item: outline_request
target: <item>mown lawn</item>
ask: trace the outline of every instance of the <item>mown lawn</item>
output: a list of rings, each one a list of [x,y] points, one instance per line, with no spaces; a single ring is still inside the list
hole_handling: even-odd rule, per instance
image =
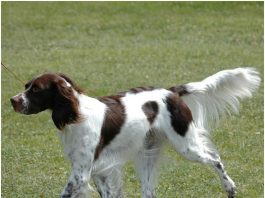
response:
[[[160,87],[166,87],[187,82],[199,80],[220,70],[242,66],[253,66],[263,75],[263,2],[144,2],[25,2],[2,2],[1,16],[2,20],[2,61],[21,77],[25,82],[38,74],[48,71],[64,72],[70,76],[91,96],[107,95],[133,87],[149,85]],[[4,70],[1,69],[2,145],[2,197],[11,198],[30,197],[58,197],[67,179],[70,167],[63,157],[62,147],[57,137],[56,130],[51,120],[49,111],[33,116],[24,116],[14,113],[10,105],[9,98],[25,88]],[[240,114],[224,120],[212,134],[212,138],[221,155],[228,172],[238,186],[238,197],[263,197],[263,85],[252,98],[242,102]],[[177,155],[172,148],[167,148],[163,160],[160,180],[157,190],[157,197],[227,197],[221,188],[218,176],[210,167],[188,162]],[[131,164],[125,166],[124,179],[124,189],[126,197],[140,197],[140,187]],[[95,192],[92,197],[98,197]]]

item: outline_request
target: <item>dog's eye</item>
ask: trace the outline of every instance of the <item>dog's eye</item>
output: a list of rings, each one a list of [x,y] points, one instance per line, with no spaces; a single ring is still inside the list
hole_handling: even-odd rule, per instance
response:
[[[32,91],[35,92],[35,93],[40,91],[40,88],[36,86],[34,86],[33,88],[32,86]]]

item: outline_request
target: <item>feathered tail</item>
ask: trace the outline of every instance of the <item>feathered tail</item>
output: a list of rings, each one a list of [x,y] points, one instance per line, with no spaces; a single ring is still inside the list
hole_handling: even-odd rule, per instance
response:
[[[209,121],[218,121],[220,117],[225,114],[229,114],[232,112],[238,112],[239,104],[239,99],[247,97],[251,97],[253,92],[258,88],[261,80],[258,73],[255,69],[251,68],[239,68],[235,69],[229,70],[224,70],[217,73],[207,78],[200,82],[194,82],[190,83],[180,86],[181,96],[185,102],[191,110],[193,117],[195,123],[199,126],[204,127],[208,126]]]

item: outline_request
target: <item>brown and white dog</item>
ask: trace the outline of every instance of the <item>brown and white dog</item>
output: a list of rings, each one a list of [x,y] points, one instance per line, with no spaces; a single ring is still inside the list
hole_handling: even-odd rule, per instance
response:
[[[75,85],[71,79],[62,74],[46,73],[34,78],[25,85],[25,91],[11,98],[11,102],[15,111],[25,114],[35,114],[50,108],[52,112],[52,118],[58,130],[59,136],[64,146],[64,151],[72,166],[72,170],[67,183],[60,197],[89,197],[89,180],[93,178],[101,196],[105,198],[113,198],[122,197],[122,187],[121,168],[126,161],[133,160],[141,182],[142,192],[142,197],[148,198],[155,197],[155,177],[157,173],[157,165],[163,144],[168,141],[181,155],[190,160],[211,165],[218,173],[224,188],[230,198],[235,197],[235,184],[226,172],[218,154],[211,146],[208,136],[208,122],[217,121],[222,114],[238,111],[239,99],[251,96],[253,91],[258,88],[260,81],[258,72],[250,68],[239,68],[231,70],[224,70],[199,82],[195,82],[173,87],[168,89],[148,87],[139,87],[116,95],[98,98],[94,98],[87,96]]]

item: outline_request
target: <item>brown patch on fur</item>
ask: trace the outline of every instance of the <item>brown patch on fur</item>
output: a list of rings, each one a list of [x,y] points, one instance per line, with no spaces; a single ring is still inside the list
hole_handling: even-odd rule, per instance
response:
[[[142,109],[145,114],[146,115],[149,122],[151,124],[153,123],[158,113],[158,104],[154,101],[148,101],[150,102],[146,102],[142,107]]]
[[[120,98],[123,96],[119,95],[115,95],[117,96],[111,96],[99,98],[99,100],[107,105],[107,110],[105,114],[105,118],[101,129],[101,137],[96,149],[94,159],[96,160],[103,149],[106,146],[114,139],[116,135],[120,132],[121,128],[125,121],[125,109],[120,100]]]
[[[127,92],[135,93],[139,93],[145,91],[151,91],[155,89],[155,88],[151,86],[146,86],[148,87],[140,87],[132,88]]]
[[[188,129],[189,124],[192,120],[192,115],[190,110],[188,107],[180,97],[176,94],[170,94],[166,99],[165,103],[166,103],[168,111],[170,112],[171,120],[171,124],[174,129],[179,135],[184,136],[185,136],[186,133]]]
[[[64,82],[60,82],[56,85],[58,91],[54,100],[55,101],[54,105],[52,109],[52,116],[54,123],[59,130],[63,129],[63,128],[66,124],[70,124],[77,123],[81,122],[82,120],[81,116],[79,112],[79,102],[75,95],[74,94],[72,87],[67,87]],[[81,88],[80,90],[77,86],[76,87],[72,81],[68,81],[70,79],[66,79],[73,87],[77,92],[81,93]]]
[[[123,97],[128,93],[133,93],[135,94],[146,91],[151,91],[155,89],[157,89],[151,86],[146,86],[148,87],[140,87],[132,88],[127,91],[125,91],[119,92],[117,96],[122,97]]]
[[[186,88],[185,85],[179,85],[181,86],[176,86],[169,88],[169,90],[175,93],[176,93],[180,96],[181,96],[185,95],[189,93]]]
[[[80,94],[81,93],[83,93],[83,90],[74,83],[69,77],[64,74],[60,73],[58,73],[59,76],[63,78],[70,84],[71,84],[71,85],[75,90],[76,91]]]

